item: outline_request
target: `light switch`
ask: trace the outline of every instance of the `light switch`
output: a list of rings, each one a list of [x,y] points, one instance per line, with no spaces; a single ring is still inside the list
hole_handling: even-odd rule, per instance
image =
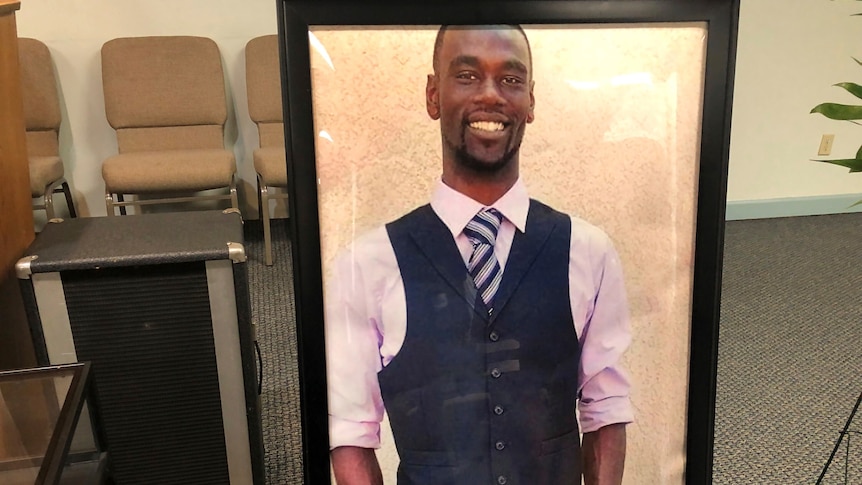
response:
[[[835,135],[833,134],[824,134],[822,136],[818,151],[818,155],[823,156],[827,156],[831,154],[832,147]]]

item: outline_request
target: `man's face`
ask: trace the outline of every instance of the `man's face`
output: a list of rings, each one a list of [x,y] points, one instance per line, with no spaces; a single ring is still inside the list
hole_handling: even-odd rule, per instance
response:
[[[530,70],[530,55],[526,39],[517,29],[502,27],[465,29],[454,26],[445,32],[439,51],[435,75],[429,75],[426,90],[426,103],[429,117],[440,120],[443,141],[444,159],[448,157],[458,165],[479,172],[497,172],[517,157],[526,124],[533,121],[533,83]]]

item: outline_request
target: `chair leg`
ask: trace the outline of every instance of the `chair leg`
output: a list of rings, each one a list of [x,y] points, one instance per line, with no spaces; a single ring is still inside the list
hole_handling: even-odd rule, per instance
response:
[[[121,215],[127,215],[126,206],[119,206],[120,214]],[[117,196],[117,201],[120,202],[124,202],[124,196],[122,193],[118,193]]]
[[[66,201],[68,210],[71,218],[76,218],[77,216],[75,209],[73,200],[69,185],[65,180],[62,184],[62,190],[65,196]]]
[[[107,216],[111,217],[116,215],[115,213],[113,196],[111,192],[106,192],[105,196]]]
[[[44,198],[44,202],[46,213],[46,217],[48,221],[49,221],[55,217],[53,206],[53,190],[49,189],[45,191]]]
[[[267,187],[258,175],[259,199],[259,210],[261,215],[264,233],[265,251],[265,264],[268,266],[272,266],[273,262],[271,238],[270,217],[269,212],[269,200]]]
[[[259,216],[262,221],[263,213],[263,208],[261,188],[262,186],[261,179],[259,174],[257,174],[257,199],[259,212]]]
[[[232,208],[239,210],[236,182],[237,176],[235,172],[232,176],[229,188],[231,204]]]

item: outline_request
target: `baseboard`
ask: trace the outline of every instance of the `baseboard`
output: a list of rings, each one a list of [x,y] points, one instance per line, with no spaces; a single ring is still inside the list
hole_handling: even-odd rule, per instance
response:
[[[853,206],[857,202],[862,200],[862,194],[841,194],[843,195],[787,198],[740,201],[728,201],[726,207],[726,220],[739,220],[786,217],[845,213],[862,212],[862,204]]]

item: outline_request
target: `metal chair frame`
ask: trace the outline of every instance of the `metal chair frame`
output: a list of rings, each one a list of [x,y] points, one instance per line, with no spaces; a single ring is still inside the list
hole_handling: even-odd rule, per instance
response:
[[[125,201],[124,195],[135,195],[106,191],[105,195],[107,214],[109,216],[116,216],[115,208],[119,209],[121,215],[126,215],[126,207],[135,207],[151,205],[168,204],[199,201],[231,200],[231,208],[239,210],[237,192],[237,174],[233,173],[231,178],[228,194],[208,195],[198,195],[153,199]],[[116,201],[114,197],[116,194]]]
[[[272,200],[288,199],[290,195],[286,192],[270,193],[269,188],[277,188],[274,186],[268,186],[263,183],[261,175],[257,173],[258,197],[258,205],[262,222],[264,234],[265,252],[265,264],[272,267],[273,263],[271,236],[271,229],[269,201]]]
[[[33,198],[33,210],[45,210],[47,219],[50,220],[55,218],[55,213],[53,205],[53,193],[63,193],[65,198],[69,213],[71,218],[76,218],[77,216],[70,188],[65,178],[61,178],[52,182],[45,188],[44,195]],[[40,200],[43,202],[36,202]]]

